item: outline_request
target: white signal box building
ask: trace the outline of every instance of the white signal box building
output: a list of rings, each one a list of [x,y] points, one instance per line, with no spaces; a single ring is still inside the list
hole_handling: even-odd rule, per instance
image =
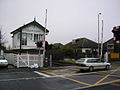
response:
[[[38,41],[44,41],[45,32],[45,28],[37,22],[36,22],[35,18],[34,21],[31,22],[22,26],[15,30],[10,33],[13,34],[12,39],[12,48],[15,49],[36,49],[37,47],[35,43]],[[46,34],[50,33],[48,32],[50,31],[46,30]]]

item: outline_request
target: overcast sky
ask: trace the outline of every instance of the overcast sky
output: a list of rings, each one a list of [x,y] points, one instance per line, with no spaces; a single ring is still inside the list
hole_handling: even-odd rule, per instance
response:
[[[102,13],[102,15],[100,17],[100,23],[101,25],[101,20],[104,20],[104,41],[108,40],[108,39],[112,38],[112,33],[111,31],[114,26],[119,26],[120,24],[120,0],[0,0],[0,27],[2,27],[2,30],[5,34],[6,32],[6,38],[9,42],[10,45],[11,43],[11,37],[10,32],[18,28],[24,24],[26,24],[34,20],[34,17],[36,17],[37,22],[44,26],[45,13],[45,9],[49,10],[48,11],[48,17],[47,28],[50,32],[48,36],[47,34],[47,41],[50,43],[60,43],[65,44],[69,42],[73,39],[85,37],[97,42],[97,17],[98,13]]]

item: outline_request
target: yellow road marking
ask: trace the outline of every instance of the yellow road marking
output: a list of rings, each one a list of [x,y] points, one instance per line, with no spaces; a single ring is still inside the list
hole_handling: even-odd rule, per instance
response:
[[[66,75],[76,73],[76,71],[72,72],[63,74],[61,75]]]
[[[59,76],[57,74],[49,72],[50,71],[41,71],[44,72],[55,76]]]
[[[108,84],[116,82],[119,82],[120,80],[120,79],[116,79],[118,80],[113,80],[108,82],[100,83],[93,86],[101,85]]]
[[[120,84],[110,84],[112,83],[119,82],[120,80],[120,79],[118,80],[116,80],[108,82],[102,83],[95,85],[88,86],[82,87],[80,87],[72,89],[70,90],[75,90],[87,88],[97,86],[108,84],[115,85],[116,86],[120,86]]]
[[[120,79],[117,80],[113,80],[108,82],[100,83],[105,80],[105,79],[108,78],[109,76],[117,76],[117,77],[120,77],[118,75],[110,75],[112,74],[119,71],[119,70],[118,70],[120,67],[118,67],[117,69],[114,70],[112,70],[109,72],[110,74],[106,75],[103,78],[96,82],[95,84],[88,84],[88,83],[85,83],[77,80],[79,80],[71,79],[71,78],[68,78],[69,76],[67,77],[63,75],[71,74],[76,72],[65,73],[66,74],[59,75],[52,72],[51,72],[52,70],[42,71],[47,73],[61,78],[67,79],[76,82],[76,83],[80,83],[80,84],[87,85],[87,86],[98,86],[98,85],[109,84],[114,82],[119,82],[120,81]],[[91,73],[77,73],[79,75],[81,74],[81,75],[85,75],[85,74],[93,74],[93,73],[98,73],[98,72],[108,72],[108,71],[98,71],[98,72],[91,72]],[[58,70],[58,71],[66,71],[71,69],[63,69],[63,70]],[[89,77],[89,76],[79,76],[79,77]],[[97,75],[90,75],[90,76],[97,76]],[[57,70],[55,70],[56,72]],[[98,75],[98,76],[100,76]],[[53,70],[54,71],[54,70]],[[110,72],[111,72],[111,73]]]
[[[110,84],[116,86],[120,86],[120,84],[112,83],[114,84]]]
[[[111,75],[109,76],[120,77],[119,75]]]
[[[113,71],[109,74],[104,77],[95,83],[95,85],[96,85],[103,81],[110,76],[112,75],[110,74],[116,73],[114,72],[118,72],[117,71],[120,67],[117,68],[117,69]]]
[[[56,70],[48,70],[51,71],[58,72],[59,71],[60,72],[70,70],[68,69],[60,69]]]
[[[100,75],[84,75],[80,76],[76,75],[78,76],[74,75],[76,76],[66,76],[69,77],[104,77]]]
[[[43,72],[53,75],[57,76],[61,78],[67,79],[71,81],[73,81],[77,83],[89,86],[91,86],[91,84],[86,83],[73,79],[69,78],[64,76],[58,75],[57,74],[46,71],[43,71]]]
[[[81,84],[89,86],[91,86],[91,84],[86,83],[73,79],[63,76],[59,76],[62,78],[70,80],[78,83]]]

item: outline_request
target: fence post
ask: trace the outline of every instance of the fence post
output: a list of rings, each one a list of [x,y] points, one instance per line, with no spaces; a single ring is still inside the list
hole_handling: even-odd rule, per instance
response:
[[[44,65],[43,60],[44,62],[43,58],[44,59],[43,55],[40,55],[40,67],[43,67]]]
[[[52,55],[50,55],[50,67],[52,67]]]

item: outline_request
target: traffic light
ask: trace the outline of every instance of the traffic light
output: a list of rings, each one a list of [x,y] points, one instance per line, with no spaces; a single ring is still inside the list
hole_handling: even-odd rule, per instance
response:
[[[115,39],[115,41],[120,41],[120,26],[116,27],[114,27],[112,31],[114,35]]]
[[[120,41],[120,34],[119,33],[117,34],[113,34],[115,35],[115,39],[116,41]]]
[[[114,35],[114,52],[119,53],[120,53],[120,26],[116,26],[118,27],[113,27],[113,30],[112,31]]]
[[[43,47],[43,42],[41,41],[36,42],[38,43],[34,43],[36,44],[38,48]]]

